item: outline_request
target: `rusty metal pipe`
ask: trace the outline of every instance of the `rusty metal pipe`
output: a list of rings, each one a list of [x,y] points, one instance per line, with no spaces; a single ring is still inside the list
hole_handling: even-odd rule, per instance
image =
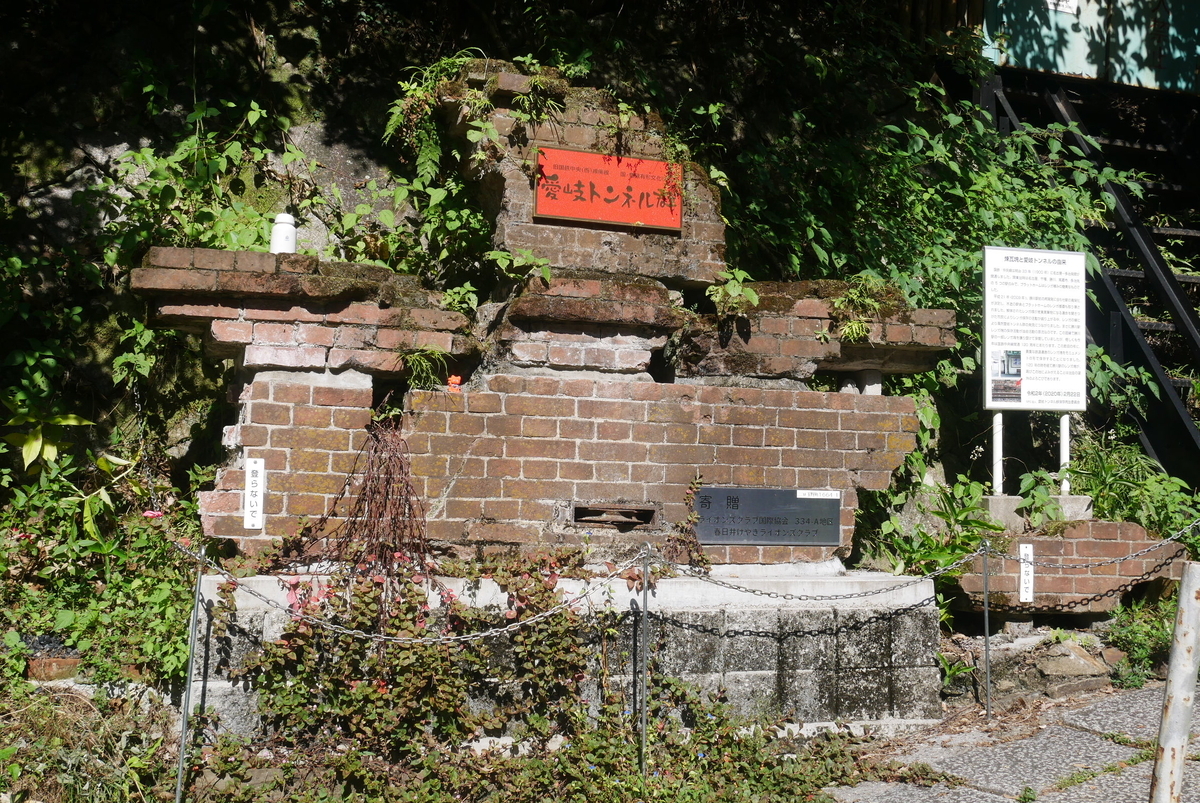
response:
[[[1185,563],[1179,593],[1179,603],[1168,670],[1160,731],[1150,795],[1150,803],[1182,803],[1183,779],[1198,671],[1200,667],[1200,563],[1190,561]]]

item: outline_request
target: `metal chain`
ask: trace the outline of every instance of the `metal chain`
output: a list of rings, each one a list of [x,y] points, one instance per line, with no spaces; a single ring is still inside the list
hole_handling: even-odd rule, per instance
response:
[[[995,552],[988,553],[1002,559],[1011,560],[1024,564],[1053,569],[1083,569],[1116,564],[1137,558],[1177,541],[1200,524],[1200,518],[1179,531],[1143,549],[1125,556],[1083,563],[1056,563],[1031,559]]]
[[[335,624],[326,619],[299,612],[281,604],[250,587],[241,584],[238,579],[205,556],[191,551],[178,544],[173,544],[175,548],[194,560],[201,562],[236,585],[238,589],[268,606],[285,613],[294,620],[302,621],[337,634],[379,642],[415,645],[419,644],[432,645],[470,642],[507,634],[571,608],[605,587],[600,584],[590,587],[582,593],[553,607],[525,619],[516,621],[506,626],[468,634],[432,637],[403,637],[369,633]],[[602,583],[612,580],[641,560],[644,553],[639,553],[636,557],[617,567],[608,575],[600,579]]]
[[[954,570],[983,554],[984,546],[948,565],[926,575],[914,577],[906,582],[884,588],[844,594],[792,594],[751,588],[723,581],[701,573],[696,568],[682,564],[672,563],[660,557],[660,562],[694,578],[710,584],[753,595],[775,599],[798,601],[828,601],[858,599],[889,593],[910,587]]]
[[[989,542],[985,541],[979,548],[950,564],[925,575],[916,576],[905,582],[883,588],[843,594],[793,594],[752,588],[717,579],[695,567],[670,561],[654,550],[640,552],[633,558],[617,567],[582,593],[551,608],[503,627],[468,634],[434,637],[404,637],[376,634],[337,625],[325,619],[298,612],[271,599],[252,588],[240,584],[238,579],[202,554],[193,552],[178,544],[172,544],[175,548],[192,559],[198,561],[236,585],[245,593],[299,621],[339,634],[379,642],[429,645],[463,643],[504,635],[574,607],[605,587],[605,583],[614,579],[646,557],[657,564],[709,584],[761,597],[792,601],[835,601],[867,598],[902,590],[951,572],[986,553],[1000,558],[1052,569],[1071,568],[1088,568],[1114,564],[1137,558],[1178,540],[1200,525],[1200,518],[1180,531],[1144,549],[1123,557],[1076,564],[1052,563],[1022,558],[991,550]],[[1183,549],[1179,554],[1168,559],[1167,563],[1185,553]]]

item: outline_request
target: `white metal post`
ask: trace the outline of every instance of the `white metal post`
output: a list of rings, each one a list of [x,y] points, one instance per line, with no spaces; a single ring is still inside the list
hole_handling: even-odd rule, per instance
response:
[[[1065,496],[1070,494],[1070,482],[1067,476],[1067,470],[1071,455],[1070,438],[1071,434],[1069,413],[1064,413],[1060,419],[1060,446],[1059,473],[1061,484],[1061,494]]]
[[[992,478],[993,482],[993,494],[998,496],[1003,495],[1003,413],[998,411],[993,414],[993,442],[992,446],[993,462]]]
[[[1184,565],[1179,591],[1179,600],[1165,691],[1161,724],[1149,803],[1182,803],[1185,760],[1187,756],[1198,668],[1200,668],[1200,563],[1188,561]]]

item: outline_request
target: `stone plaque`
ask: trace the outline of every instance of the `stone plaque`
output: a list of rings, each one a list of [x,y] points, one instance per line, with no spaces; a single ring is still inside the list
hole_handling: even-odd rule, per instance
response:
[[[695,508],[700,517],[696,529],[701,544],[782,545],[791,546],[841,546],[841,492],[836,490],[802,490],[712,487],[703,486],[696,496]]]

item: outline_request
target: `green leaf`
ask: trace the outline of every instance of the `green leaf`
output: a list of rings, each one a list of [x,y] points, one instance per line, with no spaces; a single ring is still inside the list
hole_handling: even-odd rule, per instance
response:
[[[53,628],[56,631],[63,631],[71,627],[77,618],[75,612],[68,610],[59,610],[55,616]]]
[[[25,436],[21,445],[24,468],[28,469],[31,464],[38,459],[41,454],[43,446],[42,427],[38,426],[31,432]]]

